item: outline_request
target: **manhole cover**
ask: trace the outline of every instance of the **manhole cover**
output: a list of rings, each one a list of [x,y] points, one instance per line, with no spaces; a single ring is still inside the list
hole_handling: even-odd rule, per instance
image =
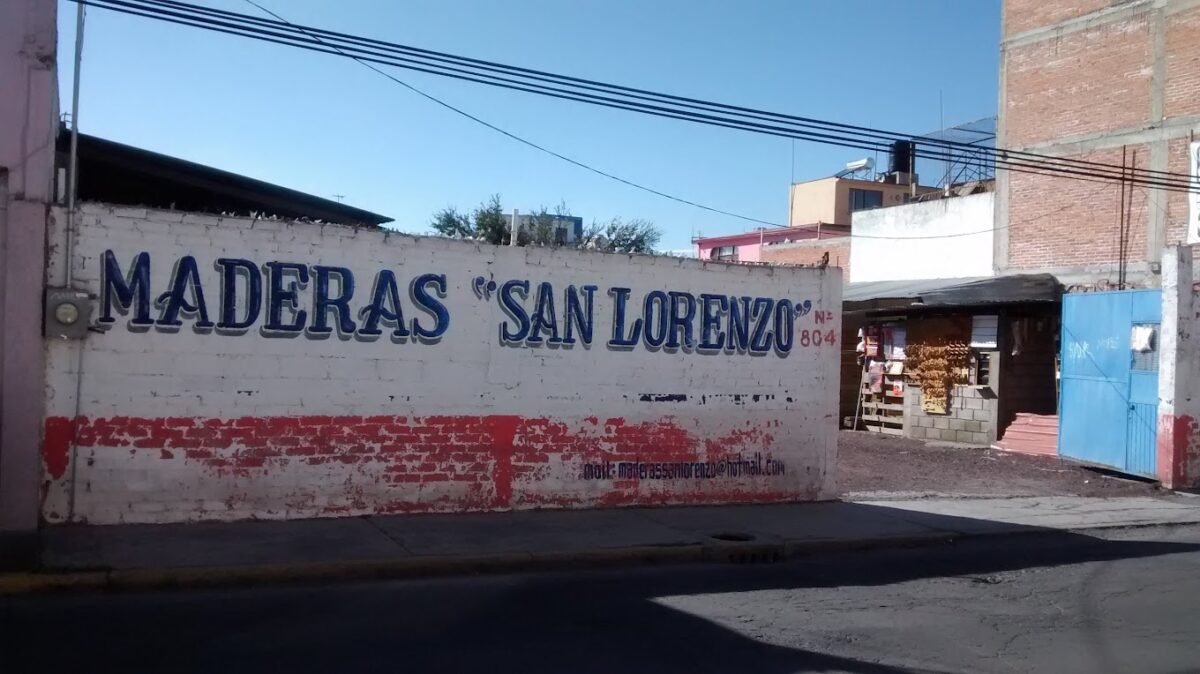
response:
[[[755,536],[746,533],[736,532],[719,532],[711,535],[711,538],[722,541],[739,542],[746,542],[755,540]]]

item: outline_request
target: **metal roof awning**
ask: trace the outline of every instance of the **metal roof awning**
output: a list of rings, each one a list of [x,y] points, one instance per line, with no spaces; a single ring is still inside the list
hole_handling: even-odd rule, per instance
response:
[[[78,194],[80,200],[209,213],[228,213],[245,216],[253,213],[292,219],[304,219],[358,226],[375,227],[393,220],[389,217],[316,196],[219,169],[81,133],[78,138],[79,183]],[[65,164],[70,138],[64,126],[57,140],[60,159]]]
[[[1064,288],[1052,274],[1022,274],[993,277],[975,277],[948,279],[905,280],[851,283],[847,285],[843,297],[844,310],[858,311],[915,307],[967,307],[987,305],[1039,302],[1060,303]]]

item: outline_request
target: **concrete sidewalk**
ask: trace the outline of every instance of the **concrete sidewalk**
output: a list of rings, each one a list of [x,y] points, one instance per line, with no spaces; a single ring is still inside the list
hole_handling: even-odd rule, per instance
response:
[[[1101,528],[1200,523],[1200,500],[1151,498],[1026,497],[994,499],[935,499],[576,511],[534,511],[455,515],[412,515],[314,520],[49,528],[43,532],[40,572],[0,575],[0,594],[58,589],[126,589],[311,580],[387,578],[537,570],[577,566],[708,561],[763,562],[828,551],[942,543],[973,536],[1074,531]]]

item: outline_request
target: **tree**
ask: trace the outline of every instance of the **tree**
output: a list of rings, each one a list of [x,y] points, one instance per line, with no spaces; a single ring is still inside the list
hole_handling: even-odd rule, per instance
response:
[[[508,245],[510,238],[507,223],[504,218],[499,194],[493,194],[488,202],[482,203],[475,209],[472,215],[475,233],[475,238],[497,245]]]
[[[619,218],[614,218],[604,225],[594,221],[585,233],[583,246],[592,249],[621,253],[652,254],[661,237],[661,233],[652,222],[642,219],[632,219],[626,222]]]
[[[543,206],[533,211],[518,235],[518,245],[558,246],[567,245],[594,250],[622,253],[653,254],[662,234],[652,222],[642,219],[623,220],[616,217],[606,223],[593,222],[585,231],[582,239],[568,244],[560,241],[558,231],[564,219],[572,216],[565,202],[560,202],[552,211]],[[498,245],[508,245],[511,238],[509,223],[506,221],[499,194],[493,194],[488,201],[482,203],[468,216],[449,206],[435,213],[430,226],[437,232],[448,237],[472,239]]]
[[[476,234],[475,228],[470,218],[465,214],[459,213],[456,208],[449,206],[433,214],[433,219],[430,226],[439,233],[445,236],[457,238],[474,238]]]
[[[554,246],[567,244],[559,241],[557,234],[560,227],[566,225],[563,221],[571,216],[569,209],[564,202],[560,202],[551,213],[544,205],[531,213],[528,223],[520,233],[518,243],[522,245]]]

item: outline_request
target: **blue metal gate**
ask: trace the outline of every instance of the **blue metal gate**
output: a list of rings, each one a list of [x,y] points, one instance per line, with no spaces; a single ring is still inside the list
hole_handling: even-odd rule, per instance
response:
[[[1161,318],[1161,290],[1135,290],[1065,295],[1063,299],[1059,447],[1059,456],[1112,468],[1131,474],[1154,476],[1155,470],[1159,329]]]

